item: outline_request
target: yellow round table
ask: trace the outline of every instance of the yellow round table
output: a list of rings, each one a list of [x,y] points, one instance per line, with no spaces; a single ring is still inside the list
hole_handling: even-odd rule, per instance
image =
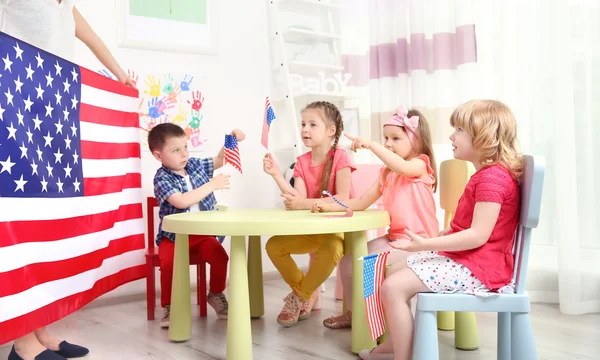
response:
[[[251,317],[259,317],[264,315],[264,305],[262,271],[262,248],[260,236],[314,234],[345,233],[345,249],[354,254],[353,267],[352,352],[357,353],[363,349],[369,349],[377,345],[371,340],[367,322],[363,294],[363,263],[357,258],[367,255],[367,240],[365,231],[385,227],[391,223],[387,211],[377,210],[356,211],[352,217],[328,218],[339,213],[312,213],[308,211],[289,211],[277,209],[247,209],[237,210],[232,209],[225,211],[207,211],[169,215],[163,219],[163,230],[176,233],[169,338],[174,341],[186,341],[192,336],[189,261],[189,242],[188,235],[218,235],[231,236],[229,285],[228,290],[229,306],[227,336],[227,360],[234,360],[252,359]],[[246,237],[249,237],[248,261],[246,264]]]

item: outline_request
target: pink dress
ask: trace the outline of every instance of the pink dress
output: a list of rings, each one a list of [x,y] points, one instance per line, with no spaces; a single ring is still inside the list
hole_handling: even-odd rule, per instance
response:
[[[306,186],[307,194],[307,199],[316,199],[321,198],[321,194],[319,192],[320,185],[325,163],[317,165],[311,165],[312,151],[310,151],[298,157],[294,169],[293,178],[302,178]],[[350,167],[351,172],[357,169],[352,164],[349,156],[345,149],[337,148],[334,154],[333,161],[332,170],[327,190],[336,196],[336,173],[343,168]],[[350,198],[353,197],[352,191],[351,189]]]
[[[384,180],[383,175],[385,167],[380,171],[382,176],[380,190],[382,192],[384,209],[389,212],[391,224],[388,231],[387,238],[392,241],[399,240],[411,240],[404,232],[407,229],[418,235],[428,238],[437,236],[439,232],[439,223],[436,216],[436,207],[433,195],[433,185],[435,180],[428,156],[424,155],[417,157],[425,162],[428,174],[426,179],[419,177],[407,177],[396,173],[391,170]]]

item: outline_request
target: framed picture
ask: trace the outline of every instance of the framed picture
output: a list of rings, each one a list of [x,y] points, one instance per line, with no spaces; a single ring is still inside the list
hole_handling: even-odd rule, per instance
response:
[[[217,38],[216,12],[217,0],[125,0],[119,2],[120,9],[119,46],[151,50],[212,55],[217,55]]]
[[[358,108],[348,108],[343,110],[342,108],[341,113],[344,126],[344,133],[354,136],[360,136],[359,116],[359,112]],[[339,143],[340,146],[348,146],[352,143],[349,139],[342,135],[340,138]]]

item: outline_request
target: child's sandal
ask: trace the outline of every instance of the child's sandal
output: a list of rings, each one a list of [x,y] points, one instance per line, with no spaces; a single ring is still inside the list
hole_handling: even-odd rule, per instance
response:
[[[304,320],[309,318],[313,309],[313,307],[317,299],[319,294],[318,293],[318,289],[310,296],[309,300],[303,301],[302,306],[298,320]]]
[[[284,299],[285,302],[284,307],[280,313],[277,318],[277,322],[281,325],[287,327],[295,325],[298,321],[303,301],[301,297],[292,292]]]
[[[352,326],[352,321],[349,312],[345,313],[337,316],[328,318],[323,321],[323,325],[331,329],[336,329],[351,328]]]

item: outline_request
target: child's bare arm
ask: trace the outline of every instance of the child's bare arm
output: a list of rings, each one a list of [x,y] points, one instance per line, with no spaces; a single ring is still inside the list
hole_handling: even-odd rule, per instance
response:
[[[408,161],[397,155],[380,144],[372,142],[370,149],[377,157],[381,159],[384,164],[394,172],[407,177],[420,177],[426,174],[427,170],[425,162],[419,158],[414,158]]]
[[[264,172],[272,176],[278,187],[283,194],[289,194],[300,195],[283,176],[277,163],[271,154],[267,152],[263,159],[263,168]],[[299,178],[295,178],[295,183],[297,183]]]
[[[475,205],[471,227],[459,232],[444,236],[427,239],[408,231],[405,232],[413,241],[407,244],[391,245],[397,248],[408,251],[459,251],[468,250],[480,247],[488,241],[495,226],[498,219],[501,207],[501,203],[491,202],[477,202]]]
[[[412,159],[408,161],[397,155],[380,144],[367,139],[364,139],[344,134],[349,139],[353,141],[351,148],[355,153],[357,149],[369,149],[389,168],[396,173],[409,177],[419,177],[427,174],[427,170],[425,162],[419,159]]]
[[[350,167],[346,167],[341,169],[336,172],[336,193],[335,195],[337,199],[343,202],[347,201],[350,197],[352,179],[351,178],[351,171]]]
[[[380,178],[379,176],[373,184],[360,198],[347,200],[345,203],[348,207],[354,211],[361,211],[366,209],[372,205],[376,201],[380,198],[382,194],[380,191]],[[336,203],[325,199],[315,202],[310,211],[317,212],[321,212],[344,211],[345,209]]]
[[[229,189],[229,181],[230,175],[220,174],[211,179],[209,182],[193,190],[183,193],[178,192],[168,197],[167,201],[172,205],[179,209],[186,209],[199,202],[214,191],[221,189]]]

